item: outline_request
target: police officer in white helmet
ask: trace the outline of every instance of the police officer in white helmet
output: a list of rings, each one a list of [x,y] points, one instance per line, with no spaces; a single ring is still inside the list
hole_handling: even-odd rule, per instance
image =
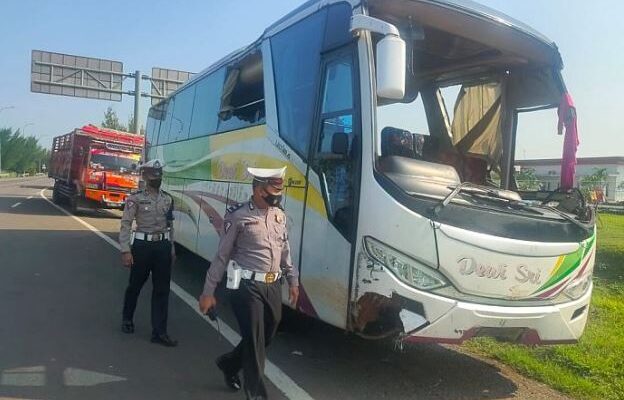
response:
[[[144,189],[128,197],[124,209],[119,237],[123,265],[130,269],[129,283],[125,293],[122,322],[122,332],[131,334],[135,330],[133,318],[139,294],[146,280],[151,273],[153,286],[151,304],[152,342],[169,347],[177,346],[177,341],[171,338],[167,332],[168,302],[172,263],[175,256],[175,249],[173,245],[173,198],[167,193],[160,189],[162,178],[163,161],[155,159],[141,165],[140,169],[146,185]],[[132,232],[132,222],[136,220],[136,230]]]
[[[286,224],[286,215],[280,205],[286,167],[277,169],[248,168],[248,172],[253,176],[253,194],[250,200],[230,208],[224,217],[224,231],[217,252],[207,273],[203,292],[200,298],[199,305],[201,311],[206,314],[216,306],[215,289],[227,269],[228,288],[233,289],[230,298],[241,332],[241,341],[233,351],[218,358],[217,365],[224,375],[226,385],[235,390],[242,388],[238,374],[242,368],[244,377],[244,389],[247,399],[266,399],[268,395],[264,380],[265,349],[274,337],[281,318],[281,276],[285,277],[289,287],[289,300],[293,306],[297,304],[299,293],[298,271],[292,264]]]

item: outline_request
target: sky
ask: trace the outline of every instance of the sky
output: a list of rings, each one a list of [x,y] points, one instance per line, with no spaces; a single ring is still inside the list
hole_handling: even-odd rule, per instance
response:
[[[304,0],[190,0],[168,1],[162,0],[136,1],[0,0],[3,19],[0,29],[0,127],[20,128],[27,134],[39,137],[42,145],[49,147],[53,137],[88,123],[100,123],[107,107],[112,106],[124,124],[133,110],[133,98],[126,95],[121,103],[30,93],[30,77],[31,49],[41,50],[122,61],[126,72],[140,71],[149,75],[153,66],[199,72],[228,53],[255,40],[272,23],[300,4]],[[624,127],[619,117],[624,116],[623,103],[620,97],[624,92],[624,25],[621,20],[624,10],[624,2],[616,0],[478,0],[483,4],[501,11],[533,27],[557,43],[564,61],[563,75],[577,108],[580,137],[579,156],[624,156]],[[563,138],[556,134],[556,111],[550,110],[535,117],[520,121],[517,147],[517,158],[560,158]],[[145,121],[150,100],[142,100],[141,120]],[[133,90],[133,80],[126,80],[124,90]],[[143,92],[150,88],[144,81]]]

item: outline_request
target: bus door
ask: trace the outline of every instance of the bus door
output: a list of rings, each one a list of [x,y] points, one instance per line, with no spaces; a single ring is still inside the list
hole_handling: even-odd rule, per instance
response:
[[[354,67],[354,54],[351,46],[324,56],[322,64],[322,79],[320,87],[320,102],[317,113],[315,135],[311,151],[308,172],[308,186],[301,244],[301,274],[302,294],[299,306],[301,310],[337,327],[346,328],[349,297],[350,268],[352,253],[352,239],[355,235],[356,198],[361,144],[359,124],[356,114],[356,75]]]

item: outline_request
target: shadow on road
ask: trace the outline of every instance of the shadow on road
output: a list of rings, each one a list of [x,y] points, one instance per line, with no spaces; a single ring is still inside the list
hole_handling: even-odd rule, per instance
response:
[[[2,265],[0,272],[0,393],[0,399],[171,399],[226,399],[231,398],[212,360],[223,351],[206,343],[220,343],[215,332],[184,303],[172,295],[170,302],[169,330],[181,341],[179,348],[169,349],[150,343],[150,302],[151,284],[147,282],[142,293],[135,318],[137,330],[133,336],[124,334],[119,331],[122,300],[129,272],[120,266],[118,252],[96,236],[83,230],[67,230],[76,223],[65,218],[48,229],[0,229]],[[273,387],[272,398],[283,399]]]
[[[504,399],[513,397],[519,388],[514,382],[503,375],[497,367],[440,345],[424,344],[407,344],[403,351],[397,351],[392,340],[375,341],[363,339],[284,307],[284,317],[276,340],[269,350],[269,358],[317,399],[381,399]],[[173,271],[174,280],[195,297],[200,294],[208,262],[187,251],[179,251],[176,265]],[[228,291],[221,286],[218,292],[220,316],[233,328],[237,329],[237,325],[228,305]]]

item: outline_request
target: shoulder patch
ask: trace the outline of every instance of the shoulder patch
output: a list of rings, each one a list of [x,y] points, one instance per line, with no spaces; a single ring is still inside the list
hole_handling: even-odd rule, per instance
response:
[[[230,207],[226,210],[226,214],[230,214],[238,210],[244,206],[244,203],[236,203],[236,204]]]

